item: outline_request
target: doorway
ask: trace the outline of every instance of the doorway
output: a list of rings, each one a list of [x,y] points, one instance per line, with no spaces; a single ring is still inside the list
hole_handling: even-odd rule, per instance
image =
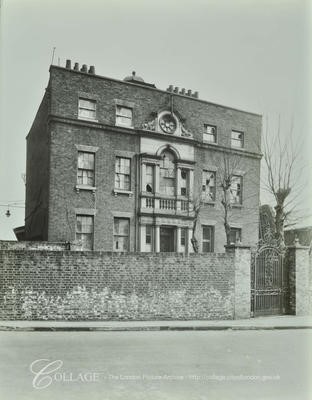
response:
[[[160,229],[160,252],[174,252],[175,250],[175,244],[174,246],[175,240],[175,228],[173,227],[161,226]]]

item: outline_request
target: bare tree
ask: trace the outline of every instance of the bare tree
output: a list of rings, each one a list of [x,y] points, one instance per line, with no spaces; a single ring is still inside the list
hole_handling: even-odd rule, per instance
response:
[[[221,190],[221,203],[223,210],[223,223],[225,231],[226,237],[226,243],[227,245],[231,244],[231,230],[230,221],[232,205],[234,201],[240,202],[241,190],[241,183],[236,183],[238,187],[233,188],[233,184],[239,168],[240,164],[240,158],[233,152],[222,153],[224,155],[216,160],[217,170],[217,182],[219,183]]]
[[[199,216],[203,201],[201,192],[194,197],[193,206],[194,217],[193,220],[192,234],[191,241],[194,252],[197,253],[199,252],[199,244],[196,235],[197,226],[199,221]]]
[[[214,165],[218,170],[210,176],[208,176],[205,184],[208,185],[214,180],[214,198],[209,200],[214,201],[216,196],[220,199],[221,206],[223,211],[222,214],[222,219],[225,230],[226,238],[226,244],[231,244],[231,227],[230,223],[232,206],[233,202],[239,202],[238,198],[241,196],[241,184],[236,182],[238,187],[234,188],[235,180],[239,172],[240,164],[240,157],[232,151],[220,153],[213,160]],[[199,252],[199,243],[196,235],[198,223],[200,219],[200,212],[205,202],[205,198],[207,195],[203,190],[203,184],[198,182],[199,186],[199,192],[194,196],[193,211],[194,213],[191,242],[195,253]],[[216,193],[217,188],[221,189]]]
[[[275,233],[275,237],[279,246],[284,247],[284,228],[287,223],[291,224],[291,217],[295,215],[298,210],[298,202],[302,188],[302,178],[303,167],[300,167],[301,162],[299,158],[300,153],[299,151],[300,145],[298,141],[294,145],[293,138],[293,125],[290,129],[290,134],[282,137],[280,120],[279,118],[277,130],[275,134],[269,134],[269,130],[268,119],[266,122],[266,131],[263,137],[262,151],[265,169],[264,174],[266,178],[263,182],[265,189],[274,197],[274,207],[275,213],[274,217]]]

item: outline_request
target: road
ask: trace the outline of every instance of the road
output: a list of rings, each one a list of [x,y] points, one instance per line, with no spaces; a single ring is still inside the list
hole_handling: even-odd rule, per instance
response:
[[[142,332],[0,332],[0,398],[10,400],[38,399],[93,400],[138,399],[165,400],[169,399],[206,400],[258,399],[265,400],[307,400],[312,399],[312,388],[310,382],[309,360],[311,360],[311,347],[312,329],[296,330],[250,331],[200,331]]]

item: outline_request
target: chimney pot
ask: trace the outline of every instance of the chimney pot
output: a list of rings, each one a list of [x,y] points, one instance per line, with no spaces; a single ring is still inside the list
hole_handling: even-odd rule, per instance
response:
[[[197,98],[198,98],[199,94],[198,91],[195,91],[193,95],[192,96],[192,97]]]
[[[187,95],[190,96],[192,95],[192,90],[189,89],[187,92]]]
[[[179,91],[179,87],[175,87],[174,90],[175,93],[178,93]]]
[[[94,66],[90,66],[89,71],[88,70],[89,74],[95,74],[95,67]]]
[[[83,64],[81,70],[79,71],[84,72],[88,72],[87,67],[87,65],[85,64]]]
[[[173,85],[170,85],[167,89],[168,92],[172,92],[173,90]]]
[[[180,93],[180,94],[185,95],[185,88],[182,88],[181,92]]]
[[[71,61],[72,60],[68,59],[66,61],[66,69],[71,69]]]
[[[75,71],[79,71],[79,63],[75,62],[74,69]]]

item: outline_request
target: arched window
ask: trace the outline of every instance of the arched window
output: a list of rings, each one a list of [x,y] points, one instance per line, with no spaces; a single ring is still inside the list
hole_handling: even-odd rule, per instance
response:
[[[165,150],[161,155],[160,170],[160,192],[166,195],[173,196],[175,195],[176,179],[176,171],[175,158],[174,154],[170,151]]]

